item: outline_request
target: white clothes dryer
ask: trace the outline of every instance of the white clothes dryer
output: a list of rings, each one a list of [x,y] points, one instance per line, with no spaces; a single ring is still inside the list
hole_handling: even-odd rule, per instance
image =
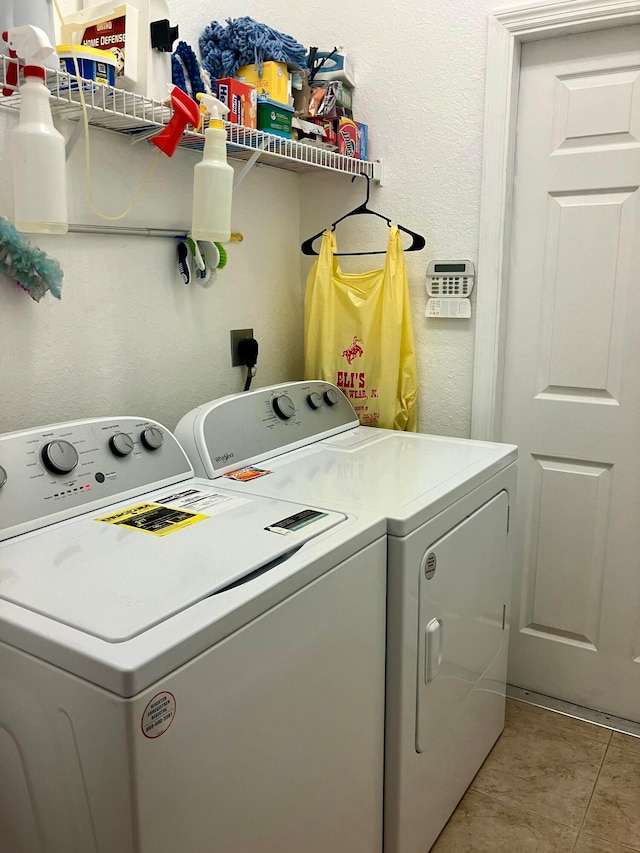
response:
[[[502,730],[504,718],[511,568],[509,516],[515,495],[517,450],[514,446],[361,427],[345,394],[327,382],[307,381],[279,385],[216,400],[196,408],[181,420],[175,431],[200,476],[224,479],[236,494],[278,497],[346,511],[372,511],[386,515],[388,536],[387,671],[385,743],[384,845],[386,853],[423,853],[430,848]]]
[[[375,514],[321,510],[290,502],[244,495],[197,478],[175,437],[155,421],[128,417],[80,421],[0,435],[0,850],[4,853],[309,853],[381,851],[382,827],[386,554],[384,518]]]

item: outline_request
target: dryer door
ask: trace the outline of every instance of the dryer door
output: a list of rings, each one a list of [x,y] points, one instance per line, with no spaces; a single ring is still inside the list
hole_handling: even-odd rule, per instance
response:
[[[498,692],[504,697],[505,666],[495,667],[495,661],[504,661],[503,644],[507,642],[504,627],[504,610],[508,588],[507,529],[509,500],[506,492],[502,491],[425,549],[420,572],[419,595],[418,651],[416,730],[416,751],[423,752],[434,738],[439,740],[456,729],[461,717],[461,706],[474,705],[470,692]]]

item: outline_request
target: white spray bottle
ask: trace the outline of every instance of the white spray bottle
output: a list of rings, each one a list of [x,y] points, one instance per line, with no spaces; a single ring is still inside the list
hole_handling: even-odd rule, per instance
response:
[[[197,95],[204,113],[211,115],[209,125],[205,132],[205,142],[202,160],[195,166],[194,173],[193,206],[191,235],[195,240],[229,242],[231,230],[230,225],[234,170],[227,162],[226,149],[226,133],[221,116],[229,112],[229,108],[214,96],[206,94]]]
[[[10,160],[12,168],[14,195],[14,222],[17,229],[29,233],[65,233],[68,229],[66,189],[66,163],[64,138],[54,127],[50,105],[50,94],[44,83],[45,73],[42,63],[54,50],[45,32],[37,27],[26,25],[10,29],[3,37],[24,65],[25,82],[20,86],[21,105],[18,125],[10,133]]]

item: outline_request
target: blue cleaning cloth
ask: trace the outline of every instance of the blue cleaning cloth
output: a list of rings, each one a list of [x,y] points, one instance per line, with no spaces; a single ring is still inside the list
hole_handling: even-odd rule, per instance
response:
[[[302,69],[306,67],[306,49],[291,36],[279,32],[248,17],[233,19],[226,19],[226,28],[214,20],[206,27],[199,40],[203,66],[214,78],[233,77],[241,65],[256,64],[261,74],[263,62],[271,60],[285,63]]]

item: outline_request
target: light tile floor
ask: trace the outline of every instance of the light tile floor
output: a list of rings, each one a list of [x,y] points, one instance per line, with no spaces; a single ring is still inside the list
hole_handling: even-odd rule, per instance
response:
[[[640,850],[640,739],[622,734],[514,700],[508,700],[505,729],[432,849],[432,853],[622,853]]]

